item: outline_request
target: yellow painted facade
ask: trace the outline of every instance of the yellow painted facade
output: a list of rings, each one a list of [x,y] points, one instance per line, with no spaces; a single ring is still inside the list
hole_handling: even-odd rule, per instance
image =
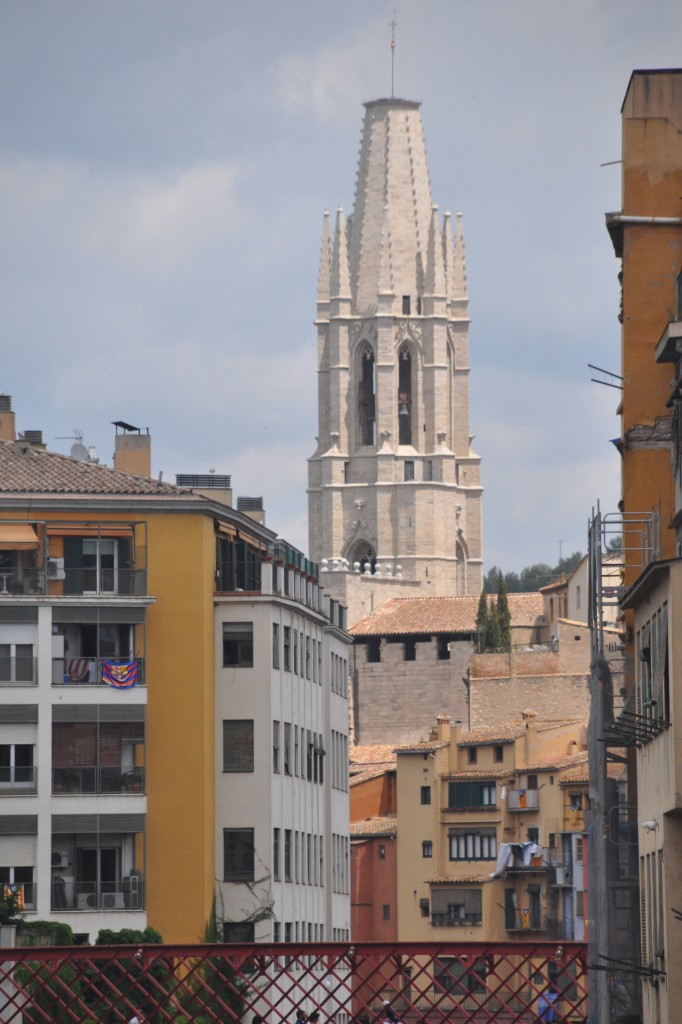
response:
[[[584,890],[582,855],[588,792],[584,722],[539,722],[533,712],[526,712],[523,720],[464,732],[442,716],[428,743],[398,749],[398,939],[414,941],[501,942],[530,939],[583,938]]]

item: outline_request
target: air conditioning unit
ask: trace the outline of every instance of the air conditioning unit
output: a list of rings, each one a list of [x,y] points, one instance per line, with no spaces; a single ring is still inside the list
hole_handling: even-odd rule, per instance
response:
[[[47,574],[49,579],[60,580],[64,580],[65,578],[64,558],[49,558],[47,565]]]
[[[68,866],[69,862],[67,853],[62,852],[52,852],[51,857],[51,866],[54,868],[64,868]]]
[[[115,909],[123,909],[125,905],[124,896],[123,892],[118,892],[114,893],[107,893],[102,895],[102,909],[108,910]]]
[[[97,901],[95,893],[79,893],[77,897],[77,905],[79,910],[96,909]]]

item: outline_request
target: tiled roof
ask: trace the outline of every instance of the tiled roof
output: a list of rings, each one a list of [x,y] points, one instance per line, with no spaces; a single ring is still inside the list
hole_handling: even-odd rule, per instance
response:
[[[407,634],[474,633],[476,628],[475,624],[479,598],[475,596],[433,597],[393,598],[351,627],[350,633],[355,636]],[[534,625],[543,614],[543,599],[540,593],[517,593],[508,595],[512,627]]]
[[[391,771],[395,771],[395,765],[382,765],[366,767],[362,766],[351,767],[350,772],[349,786],[353,786],[380,777]]]
[[[115,470],[107,466],[79,460],[35,447],[21,441],[16,442],[2,440],[0,444],[0,493],[106,495],[186,495],[187,491],[170,484]]]
[[[440,749],[449,745],[448,741],[442,740],[434,740],[432,741],[421,741],[414,743],[399,746],[395,748],[397,753],[422,753]]]
[[[428,879],[426,884],[433,885],[439,885],[446,884],[450,885],[459,884],[480,884],[491,881],[490,873],[481,875],[469,875],[453,877],[444,876]]]
[[[538,771],[567,768],[586,763],[588,759],[588,755],[587,751],[576,751],[575,753],[555,754],[520,767],[519,770],[526,772],[531,771]]]
[[[510,742],[524,734],[526,730],[526,720],[515,719],[510,721],[477,727],[466,733],[462,733],[458,742],[458,746],[468,746],[480,744]],[[563,720],[551,720],[547,721],[535,719],[535,724],[538,732],[544,732],[564,726],[584,722],[581,718]]]
[[[375,836],[393,836],[397,834],[397,820],[396,816],[378,816],[350,823],[350,837]]]
[[[464,780],[473,779],[493,779],[511,777],[515,772],[515,768],[509,768],[505,769],[494,769],[487,771],[477,769],[473,770],[464,769],[459,771],[446,772],[441,774],[440,778],[446,780],[460,779]]]
[[[394,745],[384,745],[376,744],[374,745],[359,745],[351,746],[349,752],[349,758],[351,766],[356,765],[370,765],[391,764],[395,767],[396,759]]]

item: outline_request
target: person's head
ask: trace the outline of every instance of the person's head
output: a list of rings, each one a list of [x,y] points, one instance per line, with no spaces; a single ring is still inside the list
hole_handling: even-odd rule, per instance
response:
[[[385,1007],[389,1007],[390,1005],[390,1001],[386,999],[384,999],[383,1002],[383,1006]]]
[[[309,1024],[318,1024],[319,1018],[320,1018],[320,1014],[318,1010],[315,1010],[309,1015],[308,1020]]]
[[[302,1008],[298,1008],[296,1011],[296,1021],[306,1022],[308,1018]]]
[[[252,1020],[252,1024],[263,1024],[263,1019],[260,1015],[256,1014],[254,1014]]]

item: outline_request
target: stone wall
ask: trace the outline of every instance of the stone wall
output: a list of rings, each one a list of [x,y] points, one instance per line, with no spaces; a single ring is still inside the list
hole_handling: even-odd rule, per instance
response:
[[[531,708],[537,712],[539,722],[581,718],[587,722],[589,715],[589,693],[588,676],[584,674],[518,676],[514,678],[471,679],[471,726],[476,727],[519,718],[522,711]]]
[[[438,660],[437,641],[416,644],[416,661],[405,661],[403,644],[381,641],[381,663],[366,663],[366,645],[357,643],[353,649],[355,657],[355,696],[354,705],[356,742],[363,745],[385,743],[405,744],[427,738],[437,715],[446,712],[452,719],[468,725],[467,689],[464,683],[473,646],[468,640],[451,644],[450,660]]]

